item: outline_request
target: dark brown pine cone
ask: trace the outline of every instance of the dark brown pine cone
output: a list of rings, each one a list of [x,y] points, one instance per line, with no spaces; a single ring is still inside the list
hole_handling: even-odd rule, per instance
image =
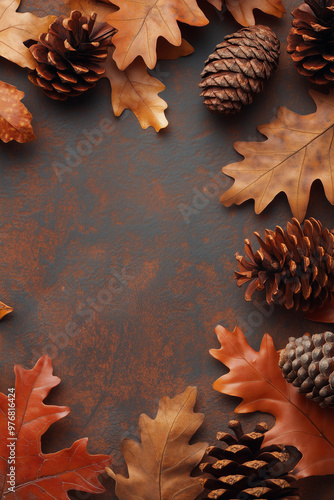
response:
[[[50,25],[48,33],[43,33],[39,38],[39,43],[35,44],[30,47],[33,56],[38,63],[36,69],[30,72],[29,78],[35,85],[40,86],[49,97],[59,100],[64,100],[71,96],[76,96],[93,87],[105,71],[102,63],[107,58],[108,48],[112,42],[112,35],[117,31],[106,22],[96,22],[97,13],[92,13],[89,19],[77,11],[72,11],[69,18],[61,16]]]
[[[232,499],[251,500],[255,499],[264,500],[297,500],[301,499],[297,490],[293,485],[295,478],[287,473],[296,465],[297,461],[287,449],[280,445],[273,445],[261,448],[265,433],[268,429],[267,424],[262,422],[257,425],[253,432],[245,434],[239,421],[231,420],[228,425],[235,435],[224,432],[217,433],[217,439],[226,444],[222,446],[212,446],[208,448],[206,457],[209,461],[200,465],[201,472],[208,477],[201,479],[206,494],[205,499],[234,500]]]
[[[250,301],[254,290],[266,290],[266,300],[269,304],[275,302],[283,305],[288,309],[301,309],[306,312],[321,308],[332,296],[334,289],[334,236],[332,231],[322,227],[320,222],[312,218],[304,221],[304,228],[302,229],[297,219],[293,218],[288,224],[286,232],[278,225],[275,231],[266,230],[264,242],[258,233],[254,233],[261,247],[254,254],[249,240],[245,239],[245,250],[247,258],[235,254],[239,264],[239,271],[235,272],[238,286],[249,283],[245,293],[246,300]]]
[[[306,0],[303,4],[297,8],[292,12],[294,19],[292,24],[293,26],[288,37],[288,45],[287,49],[293,60],[298,71],[303,75],[307,76],[311,82],[322,85],[334,82],[334,0]]]
[[[321,407],[334,407],[334,333],[328,331],[326,332],[312,335],[306,334],[300,338],[290,337],[287,346],[280,353],[279,366],[281,367],[284,378],[294,386],[299,388],[298,391],[305,394],[307,398],[311,399],[319,403]]]
[[[218,45],[205,63],[204,69],[201,75],[203,79],[199,86],[203,89],[200,94],[204,99],[204,103],[210,111],[229,114],[237,112],[244,106],[253,102],[255,95],[263,90],[265,81],[269,79],[279,63],[280,43],[277,37],[269,27],[257,25],[242,29],[231,35],[226,36],[223,42]]]

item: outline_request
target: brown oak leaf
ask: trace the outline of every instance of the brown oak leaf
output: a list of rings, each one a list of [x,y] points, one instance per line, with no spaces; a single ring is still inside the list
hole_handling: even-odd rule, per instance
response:
[[[7,83],[0,81],[0,139],[4,142],[8,142],[14,140],[20,143],[25,143],[30,141],[36,139],[31,124],[32,116],[25,106],[19,101],[24,97],[24,93],[20,91],[15,87]]]
[[[110,462],[110,457],[105,455],[93,455],[86,453],[87,438],[80,439],[74,442],[71,447],[54,453],[46,454],[41,451],[41,436],[47,431],[51,424],[65,417],[70,412],[69,408],[43,404],[43,401],[51,389],[60,383],[60,379],[52,375],[52,362],[48,356],[43,356],[37,362],[33,369],[27,370],[16,364],[14,369],[16,376],[15,390],[10,388],[7,395],[0,393],[0,455],[2,459],[0,466],[0,498],[8,500],[25,500],[29,499],[42,500],[50,499],[65,500],[69,499],[67,492],[71,490],[78,490],[91,493],[100,493],[105,491],[97,477]],[[15,457],[14,473],[11,480],[9,475],[12,471],[13,457]]]
[[[167,126],[168,122],[163,111],[167,108],[167,103],[157,95],[166,88],[160,81],[148,74],[146,67],[142,59],[138,58],[127,68],[123,71],[120,71],[112,57],[112,51],[111,49],[105,64],[106,71],[105,76],[109,79],[112,91],[112,105],[115,116],[120,116],[125,109],[129,109],[133,111],[143,129],[145,129],[151,126],[157,131]]]
[[[198,6],[196,0],[112,0],[112,3],[119,7],[118,11],[108,16],[106,20],[119,31],[114,35],[113,40],[116,49],[113,57],[119,69],[123,70],[128,66],[139,56],[143,58],[148,68],[153,69],[157,61],[156,44],[159,37],[164,37],[171,45],[180,46],[182,41],[180,29],[177,21],[195,26],[204,26],[209,22]]]
[[[237,142],[233,145],[239,153],[244,156],[244,160],[224,167],[222,171],[236,180],[233,186],[221,196],[221,202],[225,205],[240,204],[248,199],[255,198],[255,212],[259,213],[282,191],[286,193],[293,215],[301,221],[305,218],[311,186],[316,179],[320,179],[324,187],[325,193],[330,203],[334,204],[334,150],[333,146],[334,106],[334,90],[327,95],[311,90],[310,94],[313,98],[317,106],[317,111],[309,115],[300,115],[284,107],[278,108],[277,119],[270,123],[258,127],[259,131],[269,139],[263,142]]]
[[[48,27],[55,18],[55,16],[48,16],[41,18],[37,17],[31,13],[25,12],[26,13],[16,12],[19,7],[21,0],[0,0],[0,56],[5,58],[23,67],[27,67],[31,69],[36,68],[36,63],[32,55],[23,42],[30,40],[37,40],[40,34],[48,31]]]
[[[207,443],[199,442],[189,445],[189,441],[203,422],[204,415],[192,412],[196,401],[197,388],[189,386],[183,393],[176,396],[172,399],[164,397],[160,400],[158,412],[154,420],[143,414],[139,417],[139,426],[141,438],[141,443],[128,439],[122,440],[122,452],[127,464],[129,477],[127,478],[120,474],[115,474],[112,470],[107,469],[108,474],[116,480],[116,495],[121,500],[168,500],[172,499],[185,500],[196,497],[203,489],[198,478],[190,476],[191,472],[201,460],[207,448]]]
[[[219,325],[215,331],[222,348],[209,350],[211,355],[223,363],[230,369],[229,373],[221,377],[213,383],[213,388],[222,393],[242,398],[243,400],[235,410],[236,414],[258,411],[270,413],[276,418],[276,423],[265,435],[264,446],[276,443],[295,446],[303,455],[294,472],[298,479],[312,475],[334,474],[334,428],[333,423],[334,409],[323,409],[315,402],[308,399],[284,379],[278,364],[279,353],[275,349],[272,338],[267,334],[263,337],[259,353],[255,351],[248,343],[242,331],[237,327],[231,332]]]

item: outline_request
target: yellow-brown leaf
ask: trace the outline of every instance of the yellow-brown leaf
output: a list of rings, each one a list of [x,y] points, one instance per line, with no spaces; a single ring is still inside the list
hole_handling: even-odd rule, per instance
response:
[[[190,440],[204,420],[204,415],[193,412],[197,391],[196,387],[188,387],[183,393],[176,396],[172,399],[164,397],[160,400],[158,412],[154,420],[143,414],[139,417],[139,426],[141,438],[141,443],[125,438],[122,443],[122,451],[127,464],[129,477],[127,478],[120,474],[115,474],[112,470],[107,469],[108,474],[116,480],[116,494],[119,500],[170,500],[174,498],[180,500],[194,499],[203,489],[198,479],[189,475],[201,460],[207,448],[207,443],[199,442],[189,445]]]
[[[325,193],[330,203],[334,204],[334,150],[333,146],[334,122],[334,90],[327,95],[314,91],[309,91],[317,106],[317,111],[312,114],[303,116],[293,112],[284,107],[279,108],[276,120],[268,124],[259,126],[258,130],[269,139],[263,142],[237,142],[234,146],[239,153],[244,156],[244,160],[224,167],[222,172],[236,179],[235,183],[221,198],[221,202],[225,205],[240,204],[249,199],[255,199],[255,212],[260,213],[274,198],[280,192],[286,193],[293,215],[301,221],[305,218],[311,186],[316,179],[320,179],[324,187]]]
[[[167,126],[168,122],[163,111],[167,108],[166,102],[158,96],[159,92],[163,91],[165,87],[160,81],[148,74],[146,67],[142,59],[138,58],[124,71],[120,71],[112,57],[112,51],[110,51],[106,64],[106,71],[105,76],[109,79],[112,91],[112,104],[115,115],[119,117],[125,109],[131,109],[139,121],[142,128],[145,129],[151,126],[157,131]]]
[[[119,30],[113,38],[113,42],[116,48],[114,55],[114,59],[121,70],[123,70],[128,66],[139,56],[143,58],[148,68],[153,69],[156,64],[157,59],[156,48],[157,40],[160,35],[173,45],[177,46],[181,45],[182,40],[180,30],[177,21],[196,26],[204,26],[209,22],[198,6],[196,0],[113,0],[112,3],[118,6],[119,10],[107,17],[107,21],[113,26]]]
[[[24,143],[36,139],[31,124],[32,116],[25,106],[19,101],[24,97],[24,93],[20,91],[15,87],[7,83],[0,81],[0,139],[4,142],[8,142],[14,140],[20,143]]]
[[[37,40],[40,34],[48,31],[48,27],[55,18],[55,16],[48,16],[41,18],[37,17],[31,13],[27,13],[16,12],[20,4],[20,0],[0,0],[0,56],[5,58],[23,67],[27,67],[31,69],[36,68],[36,63],[28,48],[22,43],[28,40]]]

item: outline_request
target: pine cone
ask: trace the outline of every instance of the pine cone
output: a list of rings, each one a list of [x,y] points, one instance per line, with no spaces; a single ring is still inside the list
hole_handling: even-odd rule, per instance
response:
[[[68,97],[76,96],[93,87],[105,71],[101,63],[107,58],[108,47],[112,44],[111,39],[116,30],[107,23],[96,22],[97,13],[92,13],[89,19],[77,11],[72,11],[69,18],[61,16],[50,25],[48,33],[43,33],[39,38],[39,43],[32,45],[30,51],[38,63],[36,69],[30,72],[29,78],[35,85],[40,86],[49,97],[59,100],[64,100]]]
[[[280,352],[279,365],[281,367],[284,378],[294,386],[299,388],[298,391],[306,394],[306,397],[319,403],[321,407],[334,407],[334,333],[327,331],[328,332],[311,335],[307,334],[300,338],[290,337],[287,346]]]
[[[204,103],[210,111],[230,114],[240,111],[242,106],[253,102],[255,95],[263,90],[265,81],[269,79],[278,64],[280,44],[279,40],[269,27],[259,25],[245,28],[225,37],[224,42],[216,46],[215,50],[206,61],[204,69],[201,75],[204,79],[199,85],[203,89],[200,94],[204,99]]]
[[[300,500],[297,490],[293,485],[294,477],[286,473],[291,469],[291,463],[294,457],[281,445],[273,445],[261,448],[265,433],[268,429],[267,423],[259,423],[253,432],[245,435],[239,421],[231,420],[228,426],[233,430],[235,435],[223,432],[217,433],[217,439],[227,444],[227,447],[208,447],[207,456],[214,457],[216,461],[209,463],[201,463],[200,468],[203,473],[208,473],[211,477],[201,480],[204,488],[210,492],[203,498],[227,500],[234,499],[250,500],[254,499],[265,500]],[[296,459],[293,464],[296,465]]]
[[[312,311],[321,308],[332,296],[334,289],[334,234],[326,228],[323,229],[321,223],[312,218],[304,221],[304,228],[302,229],[297,219],[293,218],[286,231],[277,225],[275,231],[267,230],[264,242],[256,231],[254,234],[262,247],[254,254],[249,239],[245,239],[245,251],[249,260],[237,254],[236,257],[239,263],[239,272],[235,272],[238,286],[242,286],[245,282],[250,282],[246,290],[245,296],[246,300],[250,301],[254,290],[266,290],[266,300],[268,304],[276,302],[288,308],[301,309],[305,311]]]
[[[311,82],[322,85],[334,82],[334,0],[306,0],[303,4],[292,12],[294,18],[288,40],[287,51],[292,54],[292,58],[298,71],[303,75],[307,76]]]

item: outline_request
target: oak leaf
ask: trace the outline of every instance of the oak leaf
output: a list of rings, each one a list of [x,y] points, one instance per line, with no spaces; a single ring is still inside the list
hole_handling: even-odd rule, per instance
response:
[[[23,67],[27,67],[32,69],[36,67],[36,63],[32,55],[23,42],[30,40],[37,40],[40,34],[48,31],[48,27],[54,21],[55,16],[48,16],[41,18],[37,17],[31,13],[25,12],[26,13],[16,12],[19,7],[21,0],[0,0],[0,56],[1,56]]]
[[[248,199],[255,198],[255,212],[260,213],[274,198],[279,193],[284,191],[287,196],[293,215],[301,221],[305,218],[311,186],[316,179],[320,179],[324,187],[325,193],[330,203],[334,204],[334,149],[333,145],[334,121],[334,93],[333,89],[328,95],[310,90],[310,94],[313,98],[317,106],[317,111],[309,115],[300,115],[284,107],[278,108],[277,119],[270,123],[258,127],[259,131],[269,139],[263,142],[237,142],[233,145],[239,153],[244,156],[244,160],[224,167],[222,171],[236,180],[233,186],[221,196],[221,202],[225,205],[240,204]]]
[[[203,489],[198,478],[189,476],[191,472],[201,460],[207,448],[207,443],[198,442],[189,446],[189,441],[203,422],[204,415],[192,412],[196,401],[197,388],[189,386],[183,393],[176,396],[172,399],[164,397],[160,400],[158,412],[154,420],[143,414],[139,417],[139,426],[141,437],[141,444],[130,439],[124,439],[122,443],[122,451],[128,467],[129,477],[127,478],[120,474],[115,474],[112,470],[107,469],[108,474],[116,480],[116,495],[121,500],[169,500],[173,499],[188,500],[197,496]]]
[[[265,435],[264,446],[276,443],[295,446],[304,455],[293,472],[298,479],[312,475],[334,474],[334,428],[333,423],[334,409],[323,409],[315,402],[308,399],[284,379],[278,364],[279,353],[275,349],[272,338],[267,334],[263,337],[259,353],[252,349],[241,330],[237,326],[232,333],[219,325],[215,330],[222,348],[210,350],[210,354],[228,367],[231,371],[214,382],[213,388],[222,393],[242,398],[243,400],[235,410],[236,414],[258,411],[270,413],[276,418],[276,423]]]
[[[157,95],[166,88],[160,81],[148,74],[146,67],[142,59],[138,58],[127,68],[123,71],[120,71],[112,57],[112,51],[111,49],[105,64],[106,71],[104,76],[109,79],[112,91],[112,105],[115,116],[120,116],[125,109],[129,109],[133,111],[143,129],[153,126],[157,131],[167,126],[168,122],[163,111],[167,108],[167,103]]]
[[[32,116],[25,106],[19,101],[24,97],[24,93],[20,91],[15,87],[7,83],[0,81],[0,139],[4,142],[8,142],[14,140],[20,143],[25,143],[30,141],[36,139],[31,124]]]
[[[118,11],[108,16],[106,20],[119,31],[114,35],[113,40],[116,49],[113,57],[119,69],[123,70],[128,66],[139,56],[143,58],[148,68],[153,69],[157,61],[156,45],[159,37],[164,37],[171,45],[180,46],[182,41],[180,29],[177,21],[195,26],[204,26],[209,22],[198,6],[196,0],[112,0],[112,3],[119,7]]]
[[[66,407],[47,405],[43,403],[51,388],[59,384],[60,379],[52,375],[52,364],[49,356],[43,356],[37,362],[33,369],[27,370],[16,364],[14,369],[16,376],[15,390],[10,388],[7,395],[0,393],[0,455],[2,459],[0,466],[0,498],[8,500],[24,500],[31,499],[40,500],[53,499],[62,500],[69,499],[67,492],[71,490],[78,490],[93,493],[100,493],[105,490],[98,480],[98,475],[103,472],[110,459],[107,455],[93,455],[86,453],[87,438],[80,439],[74,442],[70,448],[48,454],[43,453],[41,449],[41,436],[47,431],[51,424],[66,416],[70,410]],[[8,479],[13,456],[15,459],[15,486],[11,485]]]

